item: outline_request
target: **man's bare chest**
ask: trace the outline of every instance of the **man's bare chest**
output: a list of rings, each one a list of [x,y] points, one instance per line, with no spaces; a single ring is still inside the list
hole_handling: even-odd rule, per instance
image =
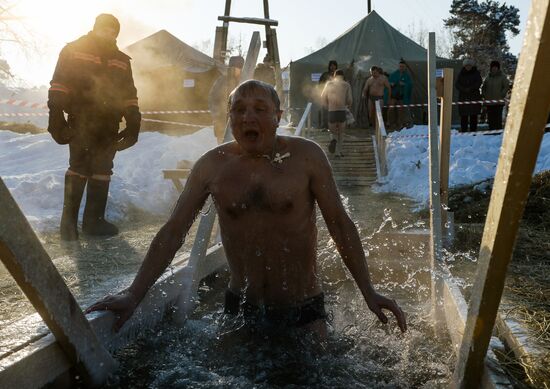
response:
[[[254,169],[232,169],[221,174],[213,184],[211,192],[220,211],[234,219],[238,219],[248,215],[259,216],[291,215],[299,206],[305,206],[304,202],[308,202],[308,181],[306,175],[293,172],[287,168],[272,166],[268,161],[264,161],[266,166]]]

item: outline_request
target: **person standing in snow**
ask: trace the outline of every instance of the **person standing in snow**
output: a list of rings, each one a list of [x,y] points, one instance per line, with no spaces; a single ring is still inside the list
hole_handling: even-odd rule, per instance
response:
[[[407,69],[405,61],[402,59],[399,63],[399,68],[390,75],[389,80],[391,88],[391,96],[389,102],[390,107],[388,109],[388,122],[389,128],[399,130],[405,126],[411,126],[410,112],[408,107],[391,107],[394,105],[407,105],[411,103],[412,81]]]
[[[507,76],[501,71],[499,61],[492,61],[490,65],[490,70],[486,78],[484,79],[482,87],[482,95],[485,100],[502,100],[505,98],[510,86]],[[489,127],[489,130],[498,130],[503,128],[502,121],[502,114],[505,103],[503,102],[494,103],[486,102]]]
[[[129,57],[118,49],[116,42],[120,29],[119,21],[112,14],[100,14],[96,19],[92,31],[67,45],[61,51],[50,85],[48,96],[49,117],[48,130],[58,144],[69,144],[70,155],[69,166],[65,176],[64,200],[60,229],[61,239],[67,241],[78,240],[77,222],[80,205],[84,189],[87,185],[86,205],[84,211],[82,229],[85,234],[97,236],[110,236],[118,234],[118,228],[104,218],[115,153],[133,146],[137,142],[140,129],[141,117],[138,105],[137,92],[134,84]],[[126,128],[119,133],[119,125],[123,117],[126,122]],[[67,121],[64,113],[68,114]]]
[[[336,60],[329,60],[328,67],[327,71],[323,72],[320,77],[318,82],[319,90],[322,92],[325,88],[326,83],[330,81],[333,77],[335,72],[338,68],[338,64]],[[319,111],[319,128],[328,128],[328,112],[326,106],[322,105]]]
[[[340,69],[335,71],[333,79],[327,82],[322,94],[323,105],[328,111],[328,124],[332,135],[332,139],[329,145],[329,152],[334,153],[336,157],[343,157],[342,151],[343,135],[346,125],[346,110],[350,110],[352,103],[352,97],[351,86],[344,79],[344,71]]]
[[[459,93],[458,97],[460,102],[478,101],[481,99],[480,88],[482,83],[482,79],[473,59],[467,58],[463,60],[463,67],[460,72],[455,83],[455,86]],[[470,130],[473,132],[477,131],[478,117],[481,111],[481,104],[463,104],[458,107],[461,118],[461,132],[468,132],[468,121]]]

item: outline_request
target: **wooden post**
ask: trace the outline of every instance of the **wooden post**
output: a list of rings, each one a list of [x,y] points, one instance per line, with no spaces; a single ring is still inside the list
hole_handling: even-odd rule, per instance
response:
[[[440,189],[442,209],[441,214],[442,231],[447,236],[448,225],[447,208],[448,210],[449,180],[450,148],[451,134],[452,105],[453,93],[453,68],[443,68],[443,95],[441,108],[440,129],[440,180],[441,185]]]
[[[103,384],[109,375],[116,367],[116,363],[108,352],[98,340],[75,299],[60,275],[1,178],[0,179],[0,221],[0,258],[19,286],[35,308],[54,335],[70,363],[76,366],[83,377],[88,386],[99,386]]]
[[[523,212],[544,131],[544,127],[550,107],[550,80],[547,75],[550,64],[550,0],[532,0],[522,51],[520,55],[513,88],[509,114],[507,120],[493,188],[478,260],[478,271],[469,306],[466,326],[454,375],[455,386],[461,388],[473,388],[478,386],[483,370],[483,366],[503,290],[508,264],[511,258],[517,231]]]
[[[439,149],[437,121],[436,68],[435,33],[430,31],[429,36],[428,59],[428,98],[429,128],[429,183],[430,205],[430,229],[431,273],[431,299],[433,314],[436,325],[436,332],[438,332],[441,321],[441,308],[437,294],[436,271],[438,267],[438,263],[441,259],[442,238],[441,225],[440,171],[439,166]]]
[[[210,198],[207,202],[207,213],[201,217],[188,263],[188,270],[187,275],[188,279],[183,282],[182,290],[175,304],[176,310],[174,318],[177,322],[183,323],[194,307],[197,283],[199,280],[197,277],[197,269],[205,257],[209,246],[216,215],[215,206]],[[260,32],[255,31],[253,33],[241,75],[240,81],[242,82],[252,78],[254,70],[258,57],[261,46]],[[230,141],[232,137],[230,125],[228,121],[224,137],[224,142]]]

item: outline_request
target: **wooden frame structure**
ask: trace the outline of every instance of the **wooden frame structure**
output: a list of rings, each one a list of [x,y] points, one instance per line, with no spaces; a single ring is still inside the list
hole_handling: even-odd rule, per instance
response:
[[[116,367],[116,363],[96,337],[78,304],[12,196],[0,177],[0,221],[0,259],[54,335],[65,357],[82,375],[87,386],[94,387],[102,385],[110,374]]]
[[[546,76],[550,67],[550,0],[533,0],[528,18],[523,45],[514,82],[514,86],[493,188],[478,260],[478,271],[469,306],[466,324],[454,377],[455,386],[459,388],[471,388],[479,385],[483,371],[484,361],[497,315],[506,276],[507,268],[511,258],[518,228],[524,209],[550,106],[550,79]]]
[[[269,4],[268,0],[263,0],[264,18],[236,17],[230,16],[231,4],[231,0],[226,0],[225,5],[224,15],[217,18],[224,23],[216,28],[213,58],[220,63],[225,63],[225,59],[227,55],[227,47],[229,23],[230,22],[264,25],[266,37],[265,46],[267,50],[267,61],[274,66],[275,70],[276,89],[282,97],[282,81],[280,60],[276,30],[272,27],[278,26],[278,21],[270,19],[269,8]]]

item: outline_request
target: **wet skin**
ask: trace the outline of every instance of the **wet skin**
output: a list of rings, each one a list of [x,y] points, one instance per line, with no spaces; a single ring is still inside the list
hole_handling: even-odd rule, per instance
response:
[[[86,310],[113,310],[120,316],[116,324],[118,328],[128,319],[147,291],[167,267],[182,244],[182,240],[209,195],[213,198],[219,217],[222,239],[231,274],[230,288],[233,292],[243,294],[248,301],[256,305],[271,304],[283,307],[298,305],[304,300],[322,292],[317,278],[316,257],[317,235],[315,209],[317,203],[339,252],[361,291],[369,307],[384,323],[388,320],[381,309],[388,309],[393,312],[402,331],[406,331],[406,322],[404,314],[395,302],[375,292],[371,283],[363,250],[357,230],[342,205],[326,156],[316,143],[300,138],[275,136],[281,112],[277,110],[269,92],[259,87],[241,93],[242,86],[237,89],[232,102],[230,116],[235,141],[223,144],[209,151],[198,160],[170,218],[156,236],[134,281],[128,290],[118,296],[108,296]],[[308,327],[323,336],[325,330],[324,322],[318,321]],[[278,163],[271,160],[276,153],[282,155],[288,152],[291,156]]]

